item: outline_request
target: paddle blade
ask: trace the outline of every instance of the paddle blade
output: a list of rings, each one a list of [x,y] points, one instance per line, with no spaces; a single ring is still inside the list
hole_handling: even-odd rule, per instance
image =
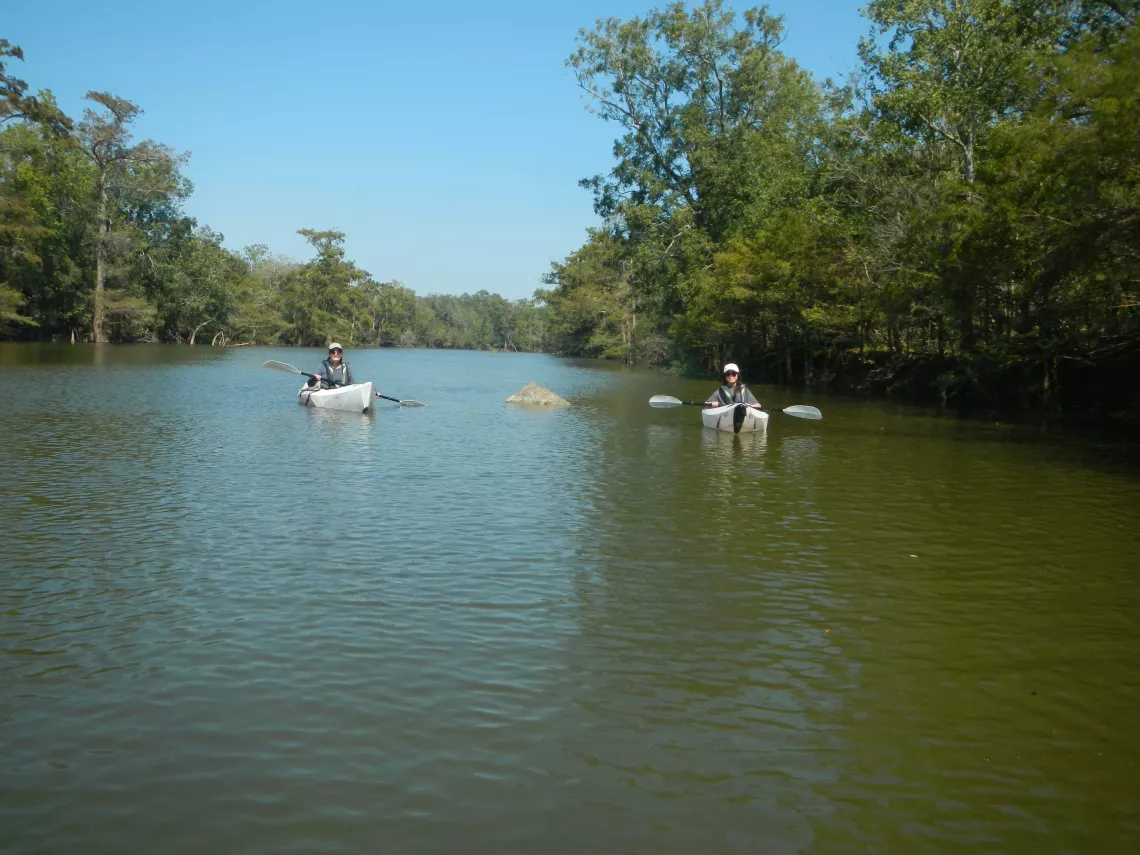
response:
[[[374,392],[376,397],[396,403],[401,406],[414,407],[425,407],[428,405],[422,402],[410,400],[403,400],[384,395],[378,392]]]
[[[790,416],[813,420],[822,420],[822,415],[820,410],[812,406],[802,405],[795,405],[780,410],[784,413]]]
[[[289,364],[277,361],[270,360],[263,363],[263,367],[275,370],[298,375],[303,374],[300,370]]]
[[[657,408],[669,408],[679,406],[685,403],[674,397],[663,395],[652,396],[649,402],[650,406]]]

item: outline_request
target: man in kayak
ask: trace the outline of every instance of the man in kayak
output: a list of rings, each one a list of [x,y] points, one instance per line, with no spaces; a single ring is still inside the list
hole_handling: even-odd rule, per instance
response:
[[[336,388],[342,386],[352,385],[353,381],[349,365],[343,358],[343,347],[335,342],[329,345],[329,357],[321,362],[320,374],[310,375],[310,380],[308,385],[312,386],[319,382],[322,389]]]
[[[714,407],[723,406],[735,403],[744,403],[754,408],[761,408],[760,403],[739,379],[740,372],[738,366],[734,363],[729,363],[724,366],[723,372],[724,384],[705,402],[706,406]]]

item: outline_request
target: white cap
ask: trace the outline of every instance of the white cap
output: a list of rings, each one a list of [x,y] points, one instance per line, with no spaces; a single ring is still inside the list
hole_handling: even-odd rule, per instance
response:
[[[334,349],[339,349],[343,351],[343,348],[341,344],[337,342],[333,342],[327,347],[330,351]]]
[[[721,374],[725,374],[731,371],[735,371],[738,375],[740,372],[739,367],[734,363],[727,363],[724,367]]]

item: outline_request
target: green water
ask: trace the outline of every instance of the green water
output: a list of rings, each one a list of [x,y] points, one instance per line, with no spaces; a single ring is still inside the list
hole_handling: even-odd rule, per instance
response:
[[[575,852],[955,853],[1136,852],[1140,843],[1140,477],[1117,448],[1000,425],[951,421],[909,408],[756,389],[764,403],[819,405],[822,423],[772,416],[767,435],[735,436],[703,430],[695,408],[649,409],[650,394],[702,398],[716,385],[533,355],[415,351],[349,351],[354,373],[391,395],[428,401],[426,409],[385,407],[370,417],[297,407],[295,379],[259,368],[267,358],[315,368],[319,351],[158,347],[0,347],[5,382],[0,467],[0,850],[6,853]],[[532,379],[575,403],[555,412],[510,407],[502,401]]]

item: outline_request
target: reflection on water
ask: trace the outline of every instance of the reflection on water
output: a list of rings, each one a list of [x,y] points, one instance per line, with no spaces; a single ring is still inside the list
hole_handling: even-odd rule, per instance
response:
[[[375,408],[367,414],[355,412],[316,408],[302,408],[307,414],[317,438],[326,443],[347,443],[354,449],[358,448],[362,451],[371,445],[377,431],[376,422],[380,408]]]
[[[723,466],[745,462],[760,464],[766,452],[768,441],[768,431],[762,431],[736,434],[725,431],[706,429],[700,431],[702,448],[710,458],[711,465]]]
[[[1140,483],[1127,469],[1084,466],[1088,448],[851,401],[821,401],[823,423],[774,416],[764,434],[704,430],[693,408],[650,409],[649,393],[697,399],[708,385],[602,364],[511,354],[363,350],[352,354],[353,371],[391,395],[428,401],[422,410],[383,405],[372,416],[298,407],[294,378],[260,369],[264,359],[317,365],[321,351],[196,348],[0,348],[11,386],[0,423],[5,439],[0,494],[4,573],[0,575],[0,815],[7,852],[375,851],[378,839],[395,852],[601,852],[1133,851],[1138,843],[1135,714],[1140,705],[1140,591],[1133,582],[1140,543]],[[502,400],[532,380],[572,400],[570,409],[513,408]]]
[[[844,685],[846,664],[824,655],[831,642],[803,618],[836,599],[817,570],[772,574],[760,530],[771,511],[763,507],[761,484],[770,438],[763,434],[737,435],[661,419],[645,428],[649,452],[639,453],[639,431],[601,432],[598,467],[610,475],[593,503],[604,524],[594,528],[599,537],[582,546],[579,561],[595,570],[576,580],[581,631],[568,645],[570,681],[567,720],[553,725],[566,749],[592,772],[583,805],[609,809],[614,819],[606,828],[614,852],[646,847],[647,830],[631,818],[653,816],[653,848],[693,851],[804,851],[813,839],[811,817],[825,810],[816,786],[834,780],[830,752],[840,747],[825,712],[841,705],[830,684]],[[657,460],[668,451],[668,477],[643,481],[651,472],[639,460]],[[585,847],[587,839],[569,823],[562,832]]]

